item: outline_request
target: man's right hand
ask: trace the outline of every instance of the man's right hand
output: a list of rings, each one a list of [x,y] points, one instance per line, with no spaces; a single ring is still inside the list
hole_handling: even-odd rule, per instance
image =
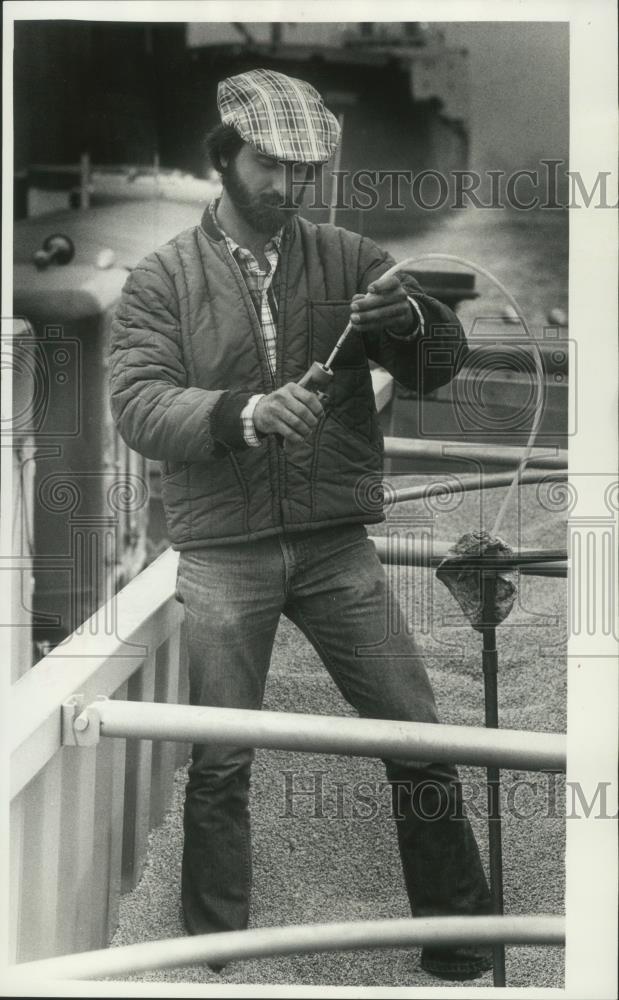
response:
[[[254,426],[259,433],[265,434],[276,433],[286,440],[295,443],[300,443],[309,438],[314,431],[323,412],[323,408],[315,394],[294,382],[290,382],[259,400],[253,414]]]

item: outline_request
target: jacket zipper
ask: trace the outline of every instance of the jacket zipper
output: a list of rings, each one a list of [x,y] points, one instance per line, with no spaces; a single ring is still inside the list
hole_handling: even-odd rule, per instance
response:
[[[272,391],[275,387],[275,382],[268,359],[259,318],[253,301],[240,268],[236,260],[224,240],[224,250],[232,265],[238,277],[243,297],[245,304],[249,311],[254,333],[258,332],[257,343],[257,347],[262,363],[263,382],[265,379],[265,372],[268,379],[268,384],[267,391]]]
[[[257,348],[261,362],[264,383],[266,374],[268,381],[268,386],[263,386],[267,393],[276,389],[281,363],[281,348],[279,334],[279,308],[278,315],[276,349],[276,374],[272,374],[264,342],[261,324],[253,301],[238,263],[224,239],[223,244],[224,250],[238,278],[244,302],[249,312]],[[276,506],[282,520],[286,520],[282,501],[285,488],[285,480],[283,466],[282,449],[278,443],[265,442],[266,446],[269,450],[269,459],[270,463],[275,457],[276,469]]]
[[[285,231],[282,240],[279,266],[280,270],[280,276],[277,300],[278,304],[276,328],[277,332],[276,341],[276,384],[279,386],[283,384],[283,356],[285,335],[283,331],[285,316],[286,293],[287,287],[287,270],[289,257],[287,253],[289,238],[289,233]],[[276,455],[278,475],[278,502],[283,526],[286,527],[287,517],[287,511],[284,505],[287,500],[286,479],[286,460],[284,447],[277,442],[276,449]]]

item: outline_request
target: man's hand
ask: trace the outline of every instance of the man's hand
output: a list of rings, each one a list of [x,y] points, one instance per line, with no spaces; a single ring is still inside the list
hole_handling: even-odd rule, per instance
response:
[[[310,437],[314,431],[323,412],[322,406],[315,394],[293,382],[290,382],[259,400],[253,414],[254,425],[257,431],[263,434],[277,433],[290,442],[299,443]]]
[[[351,305],[351,318],[354,328],[362,332],[380,332],[387,330],[400,335],[412,333],[416,325],[416,320],[406,292],[397,275],[384,276],[370,284],[367,294],[354,294]]]

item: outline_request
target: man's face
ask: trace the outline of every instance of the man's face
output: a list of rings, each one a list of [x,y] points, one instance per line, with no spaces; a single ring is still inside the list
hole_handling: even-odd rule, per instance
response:
[[[259,232],[269,236],[274,234],[298,212],[303,196],[302,183],[311,167],[300,164],[287,164],[264,155],[246,143],[233,160],[226,165],[223,183],[227,193],[239,213],[252,228]],[[290,186],[294,177],[294,186]]]

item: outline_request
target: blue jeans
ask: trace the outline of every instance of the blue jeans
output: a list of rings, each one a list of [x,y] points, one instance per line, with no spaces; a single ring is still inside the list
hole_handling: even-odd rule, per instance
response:
[[[363,525],[350,525],[180,553],[177,596],[185,604],[190,670],[190,702],[195,705],[260,709],[275,635],[281,613],[293,621],[310,640],[345,699],[364,717],[427,722],[438,722],[435,702],[423,659],[403,624],[400,609],[390,594],[386,576]],[[194,744],[185,801],[182,900],[186,927],[191,934],[247,927],[251,884],[251,853],[248,799],[252,749]],[[473,833],[462,811],[461,788],[455,767],[393,758],[384,762],[392,791],[399,848],[409,901],[414,915],[482,914],[490,911],[488,888]]]

